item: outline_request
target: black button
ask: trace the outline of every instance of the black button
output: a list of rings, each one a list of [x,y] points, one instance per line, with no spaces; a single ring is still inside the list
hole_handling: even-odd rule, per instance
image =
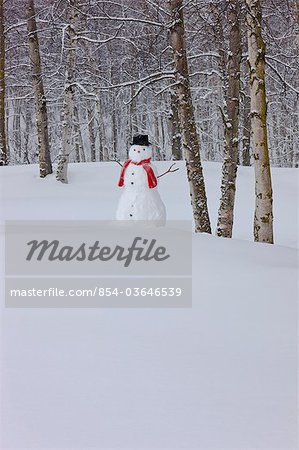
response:
[[[132,186],[134,183],[135,182],[131,182]]]
[[[134,207],[133,203],[131,206],[132,207]]]
[[[132,175],[134,175],[134,172],[132,172]]]
[[[130,218],[131,217],[134,215],[130,214]]]

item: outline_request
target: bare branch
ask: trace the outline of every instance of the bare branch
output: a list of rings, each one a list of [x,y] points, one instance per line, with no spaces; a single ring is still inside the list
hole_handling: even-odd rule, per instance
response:
[[[157,72],[146,77],[142,78],[138,80],[134,80],[114,85],[106,86],[101,86],[100,85],[99,90],[107,90],[117,88],[126,87],[130,86],[149,81],[150,80],[151,82],[165,78],[169,78],[174,76],[174,71],[166,71],[164,72]]]
[[[161,174],[156,177],[159,178],[169,173],[173,173],[179,170],[179,169],[180,168],[172,169],[174,165],[175,166],[176,163],[173,163],[168,169],[168,170]]]
[[[123,166],[120,161],[119,159],[115,158],[108,158],[108,161],[115,162],[119,165],[121,166],[119,167],[123,167]]]
[[[142,23],[155,26],[164,28],[166,25],[162,23],[149,20],[136,18],[130,17],[116,17],[107,15],[108,16],[89,16],[88,15],[87,20],[109,20],[114,21],[131,22]]]
[[[290,88],[291,90],[297,94],[299,94],[299,91],[284,79],[281,75],[276,69],[274,66],[273,66],[268,62],[266,62],[267,66],[269,66],[277,76],[282,83],[286,86]]]

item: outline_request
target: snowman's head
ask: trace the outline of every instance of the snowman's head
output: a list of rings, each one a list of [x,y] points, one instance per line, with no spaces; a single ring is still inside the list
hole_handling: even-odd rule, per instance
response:
[[[145,159],[151,158],[152,156],[152,146],[150,145],[131,145],[129,152],[129,158],[134,162],[139,162]]]
[[[144,135],[138,134],[133,137],[133,140],[129,152],[129,158],[134,162],[139,162],[145,159],[151,158],[152,156],[152,148],[151,144],[148,139],[148,135]]]

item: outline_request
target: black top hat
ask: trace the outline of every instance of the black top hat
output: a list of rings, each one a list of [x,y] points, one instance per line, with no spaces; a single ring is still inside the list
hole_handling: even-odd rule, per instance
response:
[[[148,135],[144,135],[138,134],[133,137],[133,142],[130,144],[133,145],[147,146],[151,145],[151,144],[148,139]]]

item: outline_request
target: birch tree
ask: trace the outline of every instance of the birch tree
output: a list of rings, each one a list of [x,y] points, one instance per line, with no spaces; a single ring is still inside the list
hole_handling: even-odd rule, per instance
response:
[[[76,1],[81,27],[76,26],[76,84],[75,101],[80,117],[80,125],[86,160],[109,159],[115,141],[115,152],[120,160],[125,157],[132,134],[145,132],[151,135],[157,157],[161,159],[180,158],[180,131],[176,124],[176,106],[172,103],[171,94],[175,87],[173,64],[167,32],[170,16],[167,1],[155,0],[139,1],[137,10],[135,0],[112,1],[108,0],[82,2]],[[224,110],[228,82],[223,83],[223,61],[227,64],[230,25],[226,19],[229,0],[194,1],[184,0],[183,5],[189,75],[196,125],[199,132],[201,157],[210,161],[223,162],[224,148],[224,124],[218,109],[220,104]],[[266,75],[268,106],[267,116],[268,122],[269,155],[272,166],[298,167],[299,127],[298,113],[299,85],[298,70],[298,26],[297,1],[273,0],[263,2],[264,19],[263,36],[267,46]],[[10,164],[38,163],[38,153],[35,148],[36,126],[35,107],[26,111],[28,103],[34,106],[33,88],[28,83],[31,73],[28,57],[27,28],[20,0],[3,1],[5,13],[5,46],[6,50],[5,79],[6,133],[7,153]],[[42,62],[44,88],[46,95],[52,158],[56,158],[62,146],[62,116],[69,48],[68,28],[70,13],[69,1],[38,0],[38,27],[39,49]],[[250,103],[248,74],[241,65],[241,94],[239,137],[239,163],[250,165],[248,131]],[[248,33],[242,28],[242,45],[244,57],[248,52],[244,40]],[[78,138],[76,143],[76,120],[74,120],[73,145],[81,151]],[[85,145],[95,139],[95,150],[89,151]],[[95,111],[93,122],[85,112],[88,104],[89,111]],[[78,160],[75,150],[69,156],[69,163]],[[113,121],[116,125],[117,140],[112,134]],[[245,13],[245,1],[238,0],[243,7]],[[111,66],[115,72],[111,78]]]
[[[221,197],[218,214],[217,235],[224,237],[232,237],[236,183],[238,152],[239,105],[240,101],[240,74],[241,52],[240,19],[240,7],[239,0],[229,0],[228,9],[228,20],[230,29],[229,34],[229,45],[227,75],[226,109],[223,115],[224,131],[224,160],[222,170]]]
[[[170,45],[173,51],[176,83],[175,87],[178,100],[178,109],[180,120],[184,157],[186,162],[187,176],[189,184],[190,193],[196,232],[202,232],[211,233],[211,229],[207,203],[206,193],[203,172],[200,157],[200,149],[196,126],[190,86],[188,64],[186,50],[183,5],[183,0],[169,0],[169,4],[171,16],[171,22],[169,30]]]
[[[78,14],[76,6],[76,0],[69,0],[70,10],[70,22],[66,29],[67,49],[67,58],[66,77],[64,91],[64,96],[62,118],[62,147],[58,159],[56,174],[56,180],[64,183],[68,183],[67,171],[68,169],[69,156],[73,149],[73,139],[74,117],[74,104],[75,82],[76,52],[76,33],[75,28],[77,20]]]
[[[0,165],[2,166],[8,164],[7,152],[6,137],[6,125],[5,102],[5,46],[4,23],[4,15],[3,0],[0,0]]]
[[[44,91],[39,43],[37,31],[34,0],[28,0],[27,9],[27,25],[29,45],[29,56],[31,69],[33,89],[35,100],[36,120],[38,144],[39,165],[40,173],[40,177],[44,177],[52,172],[52,166],[51,162],[49,141],[47,105]]]
[[[242,164],[245,166],[250,166],[250,96],[245,92],[243,100],[243,127],[242,148]]]
[[[182,158],[181,141],[181,137],[180,122],[178,110],[178,97],[172,90],[170,94],[171,115],[170,113],[171,131],[172,154],[172,160],[181,160]]]
[[[255,241],[260,242],[273,243],[273,222],[272,199],[272,187],[267,136],[267,125],[266,116],[267,110],[266,99],[265,76],[265,44],[262,35],[262,14],[261,5],[259,0],[246,0],[247,8],[248,46],[248,58],[250,77],[251,115],[251,141],[255,172],[255,203],[254,226],[254,237]]]

